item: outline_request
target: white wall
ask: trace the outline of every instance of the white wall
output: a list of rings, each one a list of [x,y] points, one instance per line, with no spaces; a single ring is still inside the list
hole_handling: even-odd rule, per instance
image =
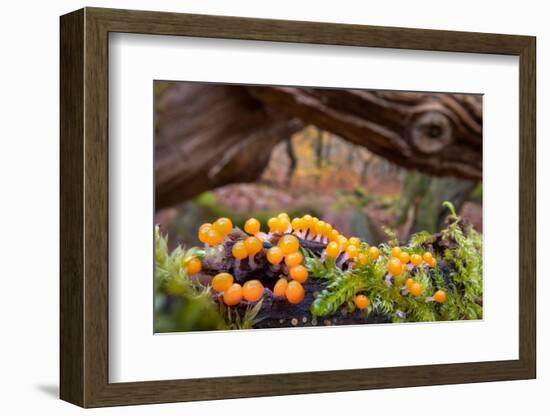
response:
[[[2,201],[0,205],[1,230],[0,245],[0,312],[2,327],[0,347],[0,408],[3,414],[29,414],[33,411],[58,415],[80,413],[79,409],[56,399],[58,379],[58,38],[58,16],[82,6],[97,6],[306,20],[536,35],[538,44],[538,211],[538,259],[539,351],[538,380],[346,393],[147,406],[89,411],[88,414],[184,414],[203,415],[215,413],[264,415],[313,411],[319,415],[352,412],[360,414],[456,415],[471,414],[543,414],[549,407],[547,396],[550,385],[550,367],[543,350],[549,335],[548,328],[543,334],[542,326],[548,315],[548,308],[543,308],[542,302],[550,300],[542,276],[549,266],[549,257],[543,258],[543,244],[549,242],[550,229],[541,212],[549,209],[548,190],[543,194],[543,184],[550,170],[542,165],[550,158],[550,146],[543,141],[544,103],[550,102],[550,78],[544,76],[550,69],[543,66],[550,55],[550,28],[544,2],[526,0],[519,2],[462,0],[458,2],[423,1],[367,2],[348,0],[307,2],[294,0],[260,1],[233,0],[225,3],[213,0],[173,1],[83,1],[53,0],[46,2],[4,2],[0,18],[1,41],[0,57],[0,134],[2,147],[0,158]]]

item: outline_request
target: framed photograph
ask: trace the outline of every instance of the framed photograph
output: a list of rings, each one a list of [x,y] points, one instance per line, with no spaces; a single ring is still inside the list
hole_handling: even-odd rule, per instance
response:
[[[61,16],[61,351],[61,399],[85,407],[92,407],[525,379],[536,378],[535,277],[535,37],[91,8]]]

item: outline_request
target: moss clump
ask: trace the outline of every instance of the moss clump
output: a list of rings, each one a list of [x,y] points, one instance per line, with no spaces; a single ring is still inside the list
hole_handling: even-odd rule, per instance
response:
[[[212,291],[210,286],[203,284],[197,279],[189,277],[185,267],[192,258],[201,258],[205,255],[204,251],[197,248],[186,250],[179,245],[170,253],[168,249],[167,238],[161,235],[158,226],[155,230],[155,332],[178,332],[204,330],[229,329],[251,329],[256,322],[256,318],[262,306],[261,302],[238,309],[224,306],[222,302],[216,302],[216,294]]]
[[[390,243],[380,245],[380,256],[374,261],[369,258],[362,265],[358,264],[354,269],[342,270],[331,260],[323,262],[311,253],[307,253],[306,263],[313,277],[328,280],[326,287],[317,297],[311,306],[311,313],[318,316],[327,316],[335,313],[342,308],[354,310],[353,299],[359,293],[367,295],[370,301],[369,307],[363,312],[366,316],[373,313],[388,315],[393,322],[414,322],[448,320],[482,319],[482,242],[481,235],[475,231],[471,225],[464,224],[456,214],[450,202],[444,204],[450,211],[447,221],[447,227],[438,234],[432,235],[424,232],[414,235],[402,249],[410,254],[421,254],[427,250],[432,251],[437,260],[437,267],[409,266],[400,276],[391,276],[388,272],[387,266],[391,256],[391,248],[398,245],[397,238],[389,231]],[[415,297],[410,294],[407,285],[407,279],[412,279],[421,286],[421,294]],[[434,301],[433,294],[442,289],[446,294],[446,301],[440,304]],[[361,248],[366,251],[367,245]]]
[[[203,255],[202,251],[197,249],[184,250],[179,246],[170,253],[168,249],[166,238],[161,235],[157,226],[155,232],[155,332],[175,332],[182,331],[224,329],[226,325],[218,310],[217,304],[213,302],[209,288],[190,278],[185,269],[187,262],[194,257],[199,257]]]
[[[443,248],[443,255],[445,260],[452,265],[449,275],[451,295],[441,308],[441,314],[443,318],[448,320],[465,319],[482,319],[482,297],[483,293],[482,270],[482,237],[472,226],[461,221],[450,204],[447,204],[452,213],[448,218],[448,227],[441,232],[441,241],[437,243]]]

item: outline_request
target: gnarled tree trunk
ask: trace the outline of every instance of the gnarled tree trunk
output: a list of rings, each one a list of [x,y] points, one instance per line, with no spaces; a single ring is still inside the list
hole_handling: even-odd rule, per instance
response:
[[[260,176],[269,159],[272,148],[305,125],[312,124],[329,131],[401,166],[440,176],[450,175],[471,180],[481,180],[482,127],[481,118],[481,96],[469,95],[283,87],[255,87],[190,83],[178,83],[173,85],[159,98],[156,125],[156,206],[162,208],[186,200],[206,190],[231,183],[254,181]]]
[[[254,181],[260,176],[268,162],[271,150],[280,141],[289,137],[303,125],[299,121],[263,106],[242,87],[188,83],[176,84],[165,92],[159,102],[158,115],[156,122],[155,155],[156,209],[163,208],[189,199],[207,190],[230,183]]]
[[[330,89],[283,87],[249,87],[252,94],[267,105],[291,116],[300,118],[304,123],[316,125],[356,144],[365,146],[371,151],[401,166],[440,176],[451,175],[473,180],[481,179],[482,126],[481,121],[481,96],[467,95]]]

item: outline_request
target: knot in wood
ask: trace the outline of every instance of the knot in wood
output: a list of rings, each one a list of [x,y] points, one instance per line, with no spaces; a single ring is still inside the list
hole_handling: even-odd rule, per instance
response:
[[[411,143],[414,148],[422,153],[429,154],[437,153],[450,144],[453,140],[453,127],[449,118],[443,113],[436,111],[429,111],[417,114],[412,118],[409,129],[409,134]]]

